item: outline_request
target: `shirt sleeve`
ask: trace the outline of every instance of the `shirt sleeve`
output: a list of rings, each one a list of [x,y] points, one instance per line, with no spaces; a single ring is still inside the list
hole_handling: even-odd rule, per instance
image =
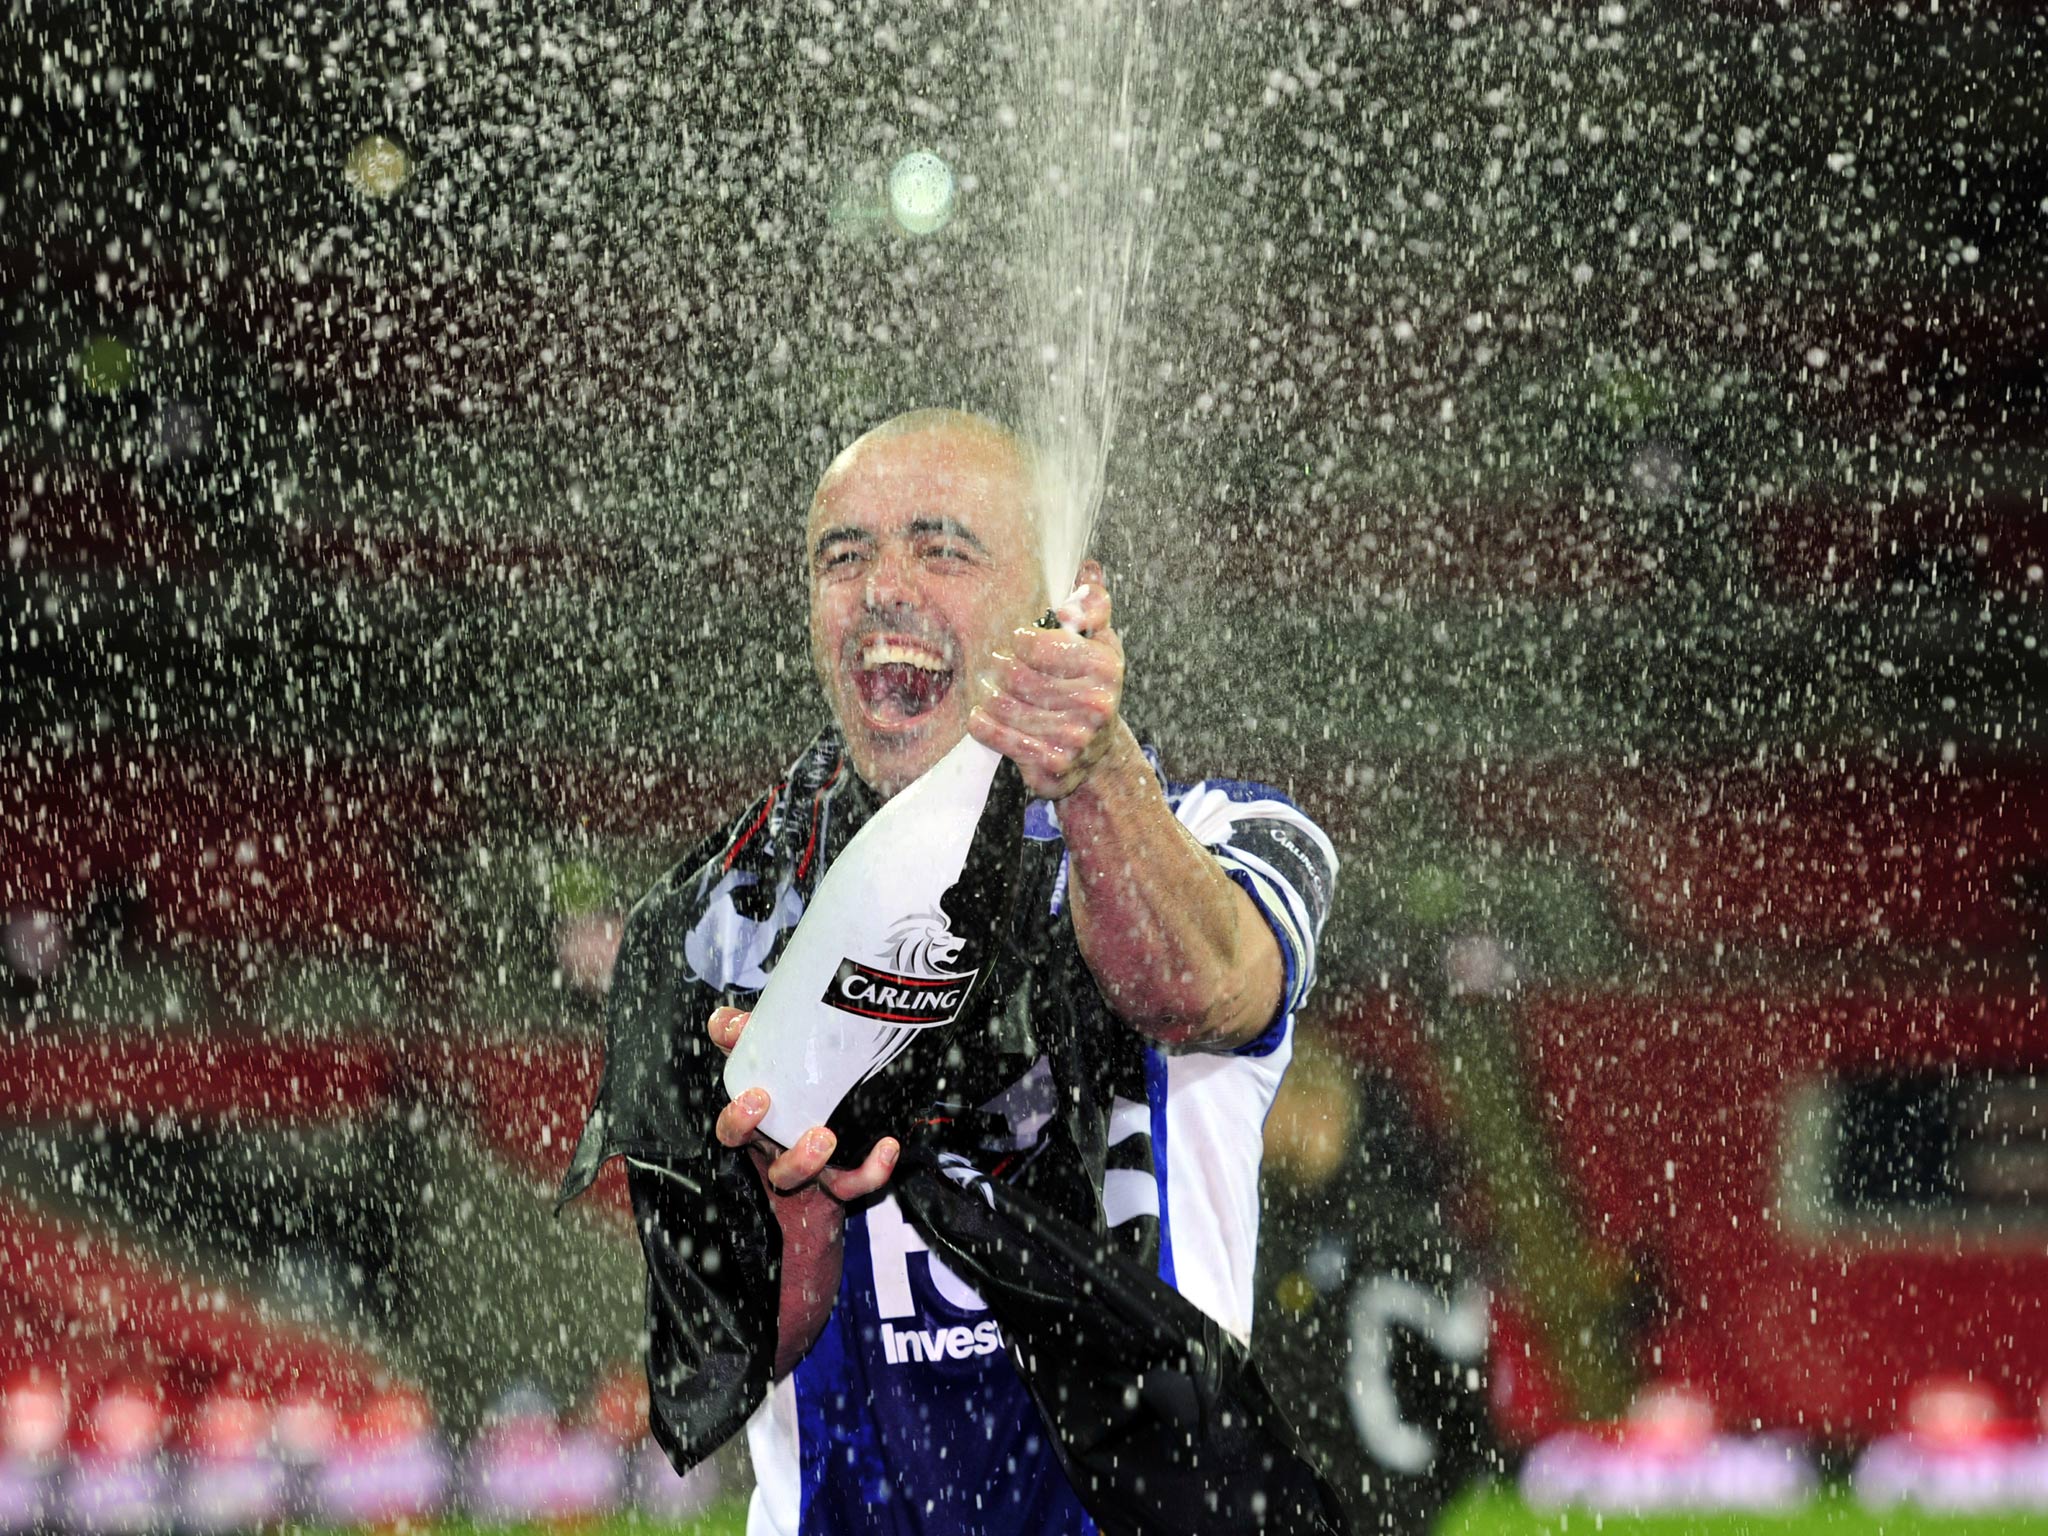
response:
[[[1314,983],[1316,949],[1334,893],[1338,862],[1328,835],[1279,791],[1247,781],[1211,779],[1183,788],[1169,786],[1168,795],[1177,817],[1214,855],[1228,876],[1246,892],[1275,934],[1285,969],[1284,995],[1272,1027],[1242,1050],[1256,1053],[1269,1034],[1281,1029],[1307,998]]]

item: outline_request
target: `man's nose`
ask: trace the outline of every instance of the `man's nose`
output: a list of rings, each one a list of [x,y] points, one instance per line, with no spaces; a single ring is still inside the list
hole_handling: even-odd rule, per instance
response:
[[[869,568],[864,596],[867,607],[875,610],[912,605],[915,594],[915,577],[914,562],[907,552],[884,545],[877,553]]]

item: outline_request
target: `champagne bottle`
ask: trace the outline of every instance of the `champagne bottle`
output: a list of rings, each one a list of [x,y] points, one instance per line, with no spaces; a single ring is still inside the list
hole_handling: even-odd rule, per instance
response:
[[[903,1136],[975,1055],[974,1043],[960,1037],[985,1010],[1000,936],[1020,862],[1025,788],[1015,765],[968,736],[872,816],[824,873],[753,1009],[751,1020],[725,1067],[724,1084],[732,1097],[758,1085],[770,1094],[761,1133],[786,1147],[812,1125],[826,1124],[839,1138],[833,1161],[855,1166],[882,1135]]]

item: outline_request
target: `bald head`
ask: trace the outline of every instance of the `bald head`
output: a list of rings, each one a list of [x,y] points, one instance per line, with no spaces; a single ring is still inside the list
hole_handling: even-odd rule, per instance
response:
[[[813,507],[832,483],[874,452],[908,438],[927,437],[945,443],[954,454],[975,458],[997,472],[1008,470],[1028,492],[1034,481],[1035,459],[1028,447],[1012,430],[993,420],[968,411],[949,408],[921,408],[900,414],[875,426],[844,448],[827,468],[814,494]]]

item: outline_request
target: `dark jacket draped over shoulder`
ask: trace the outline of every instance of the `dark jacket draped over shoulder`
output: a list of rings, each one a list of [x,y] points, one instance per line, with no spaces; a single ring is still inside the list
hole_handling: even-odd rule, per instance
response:
[[[1142,1042],[1107,1011],[1064,920],[1050,920],[1059,846],[1053,841],[1019,882],[976,1055],[988,1084],[1046,1062],[1062,1107],[1023,1176],[995,1179],[978,1167],[971,1104],[948,1126],[909,1133],[891,1188],[908,1221],[989,1306],[1077,1493],[1105,1533],[1333,1532],[1344,1529],[1337,1499],[1302,1451],[1239,1342],[1155,1275],[1156,1251],[1135,1251],[1106,1224],[1101,1198],[1112,1085],[1141,1070]],[[625,1157],[635,1219],[647,1263],[651,1429],[680,1470],[700,1462],[741,1427],[771,1389],[780,1280],[780,1231],[750,1160],[716,1141],[711,1129],[725,1102],[721,1057],[703,1027],[717,1005],[749,1006],[817,876],[875,806],[826,731],[773,790],[675,867],[635,907],[626,924],[608,1001],[604,1078],[561,1189],[564,1202],[583,1192],[610,1157]]]

